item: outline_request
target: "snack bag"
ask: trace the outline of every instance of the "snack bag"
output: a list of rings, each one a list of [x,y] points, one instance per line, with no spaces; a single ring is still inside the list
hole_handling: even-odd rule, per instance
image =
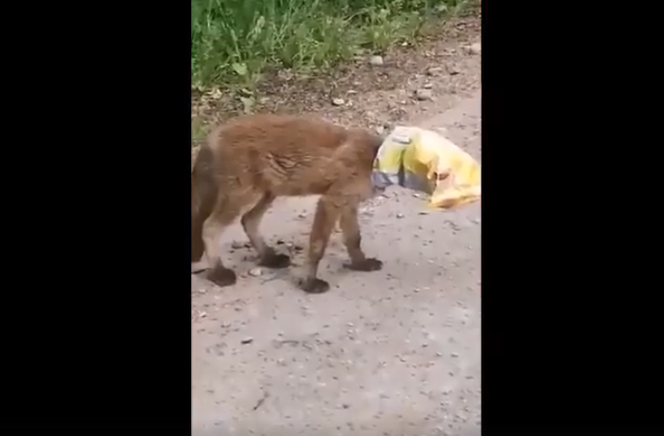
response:
[[[431,195],[429,205],[438,209],[449,209],[479,200],[481,196],[481,166],[468,154],[439,133],[434,131],[415,127],[400,127],[395,128],[385,139],[378,151],[374,164],[373,183],[378,190],[384,190],[387,186],[395,184]]]

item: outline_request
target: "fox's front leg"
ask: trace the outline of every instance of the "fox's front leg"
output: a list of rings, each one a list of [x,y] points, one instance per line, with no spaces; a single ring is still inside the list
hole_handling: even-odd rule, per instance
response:
[[[324,196],[319,200],[310,237],[309,252],[306,275],[301,284],[301,288],[306,292],[311,293],[322,293],[329,290],[329,283],[316,277],[319,264],[325,252],[332,231],[339,217],[340,208],[334,198]]]
[[[372,271],[381,270],[383,262],[375,258],[367,258],[361,248],[361,233],[358,218],[358,204],[347,204],[342,208],[339,222],[342,232],[344,245],[346,246],[351,262],[348,266],[349,269],[360,271]]]

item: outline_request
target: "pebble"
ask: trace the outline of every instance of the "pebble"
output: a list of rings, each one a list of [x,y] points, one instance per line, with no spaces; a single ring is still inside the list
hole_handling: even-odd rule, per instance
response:
[[[376,66],[380,66],[384,64],[383,56],[375,55],[369,59],[369,63],[372,65]]]
[[[234,249],[239,249],[244,247],[244,242],[237,241],[233,241],[231,244],[231,247]]]
[[[431,76],[435,76],[440,74],[443,72],[443,68],[441,67],[429,67],[427,71],[427,75]]]
[[[333,98],[332,100],[332,104],[336,106],[341,106],[345,104],[345,101],[341,98]]]
[[[253,342],[253,338],[252,337],[248,337],[241,340],[241,344],[249,344]]]
[[[262,270],[260,267],[256,267],[249,270],[248,274],[253,277],[258,277],[262,275]]]
[[[475,43],[468,47],[468,52],[473,55],[477,55],[481,54],[481,43],[477,42],[479,43]]]
[[[397,218],[401,219],[405,217],[406,216],[402,213],[397,213],[396,216]]]
[[[431,90],[421,88],[423,89],[417,89],[415,92],[415,97],[420,101],[433,100],[433,94]]]

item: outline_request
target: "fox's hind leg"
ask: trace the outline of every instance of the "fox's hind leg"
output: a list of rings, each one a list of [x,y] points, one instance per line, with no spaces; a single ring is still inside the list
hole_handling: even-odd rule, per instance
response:
[[[207,271],[205,276],[208,280],[221,287],[233,285],[236,281],[236,275],[234,271],[224,266],[221,259],[220,246],[220,237],[225,229],[234,222],[240,212],[242,207],[242,203],[231,201],[227,197],[219,199],[213,212],[204,223],[202,235],[205,246],[205,255],[209,269]]]
[[[204,224],[211,214],[218,199],[218,185],[214,176],[213,155],[208,146],[202,146],[197,154],[193,156],[191,184],[191,262],[195,263],[200,261],[205,251],[205,244],[202,237]]]
[[[271,247],[266,243],[259,230],[260,223],[264,215],[274,201],[276,197],[267,191],[254,206],[254,207],[243,215],[241,220],[244,230],[248,237],[252,245],[259,255],[259,265],[271,268],[284,268],[290,266],[290,257],[285,254],[279,254]]]
[[[191,263],[195,263],[200,261],[204,253],[205,249],[203,238],[202,240],[203,224],[204,220],[197,216],[192,216],[191,227]]]

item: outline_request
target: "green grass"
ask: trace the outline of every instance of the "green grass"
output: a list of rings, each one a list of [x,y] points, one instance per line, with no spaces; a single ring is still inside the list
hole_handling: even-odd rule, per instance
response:
[[[326,69],[355,56],[363,49],[377,54],[383,52],[395,43],[412,40],[424,24],[447,13],[454,13],[465,4],[464,0],[192,0],[192,86],[199,88],[235,84],[252,87],[269,67],[292,68],[301,71]]]

